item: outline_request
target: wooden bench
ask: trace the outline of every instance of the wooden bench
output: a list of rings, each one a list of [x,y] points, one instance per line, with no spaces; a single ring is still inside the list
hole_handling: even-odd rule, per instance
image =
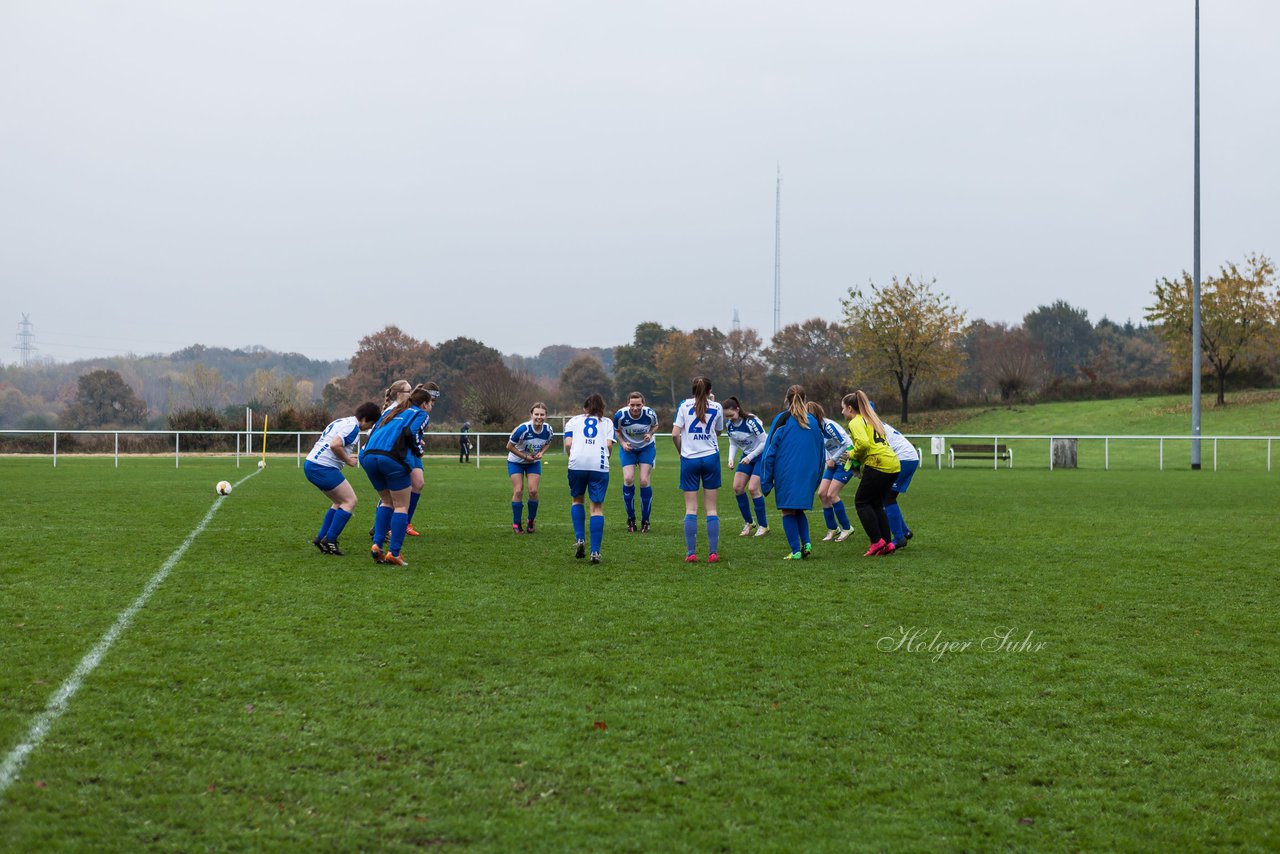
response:
[[[983,443],[979,444],[953,444],[949,447],[948,452],[950,467],[954,468],[955,459],[980,459],[994,462],[1007,461],[1009,469],[1013,467],[1013,456],[1011,448],[1004,444]]]

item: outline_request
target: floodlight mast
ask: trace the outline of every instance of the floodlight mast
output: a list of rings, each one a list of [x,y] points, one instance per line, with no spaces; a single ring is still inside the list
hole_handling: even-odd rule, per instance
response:
[[[1201,283],[1200,174],[1200,61],[1199,0],[1195,1],[1194,144],[1193,239],[1193,295],[1191,389],[1192,399],[1192,431],[1191,468],[1198,471],[1201,467],[1201,303],[1200,297]]]

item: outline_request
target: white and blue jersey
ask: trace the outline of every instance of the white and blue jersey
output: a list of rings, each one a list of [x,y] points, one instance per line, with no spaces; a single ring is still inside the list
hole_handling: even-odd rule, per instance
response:
[[[564,434],[566,439],[572,439],[568,465],[569,470],[609,472],[610,445],[615,439],[615,430],[612,420],[583,414],[570,419],[565,425]]]
[[[658,417],[652,408],[644,406],[639,417],[632,417],[629,407],[623,407],[614,414],[613,419],[618,440],[626,442],[631,445],[631,450],[638,451],[655,443],[652,433],[656,431],[658,423]]]
[[[744,416],[736,421],[730,420],[726,421],[726,433],[730,443],[730,463],[736,456],[740,456],[739,465],[748,465],[755,462],[763,452],[767,443],[768,433],[761,420],[755,416]]]
[[[722,407],[718,402],[708,400],[703,418],[699,420],[696,414],[696,404],[693,398],[684,400],[677,409],[673,427],[679,427],[681,431],[681,440],[680,451],[682,458],[689,459],[699,458],[719,453],[718,436],[724,429],[724,421]]]
[[[530,455],[535,455],[550,443],[555,433],[548,422],[544,422],[540,430],[535,430],[531,420],[521,424],[514,430],[509,438],[509,442],[518,450]],[[525,465],[531,465],[529,461],[513,452],[508,453],[508,462]]]
[[[886,433],[886,439],[900,462],[911,461],[919,462],[919,453],[909,440],[895,428],[883,422]]]
[[[852,443],[846,430],[836,421],[832,419],[823,419],[822,424],[826,461],[833,461],[845,450],[851,447]]]
[[[335,420],[326,427],[305,459],[315,465],[339,469],[345,465],[344,461],[335,454],[331,446],[335,437],[340,437],[348,454],[354,454],[356,442],[360,432],[358,418],[351,416]]]

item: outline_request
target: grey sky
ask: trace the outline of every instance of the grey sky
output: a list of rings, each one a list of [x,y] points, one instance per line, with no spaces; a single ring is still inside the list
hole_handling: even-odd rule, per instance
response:
[[[3,361],[11,362],[20,312],[30,312],[42,353],[62,359],[186,346],[259,344],[327,359],[349,357],[360,337],[392,321],[432,342],[469,334],[505,352],[535,353],[546,344],[608,345],[627,342],[637,321],[728,329],[735,306],[745,324],[771,334],[775,164],[783,168],[783,323],[836,314],[846,287],[908,274],[930,276],[971,317],[1015,321],[1035,306],[1061,297],[1099,317],[1140,319],[1156,277],[1191,268],[1193,0],[968,0],[964,2],[365,2],[63,2],[0,0],[0,273]],[[1202,0],[1204,272],[1251,251],[1279,254],[1280,4],[1269,0]]]

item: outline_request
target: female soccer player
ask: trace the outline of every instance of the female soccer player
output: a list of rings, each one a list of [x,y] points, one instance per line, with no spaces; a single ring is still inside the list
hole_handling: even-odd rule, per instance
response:
[[[307,479],[327,496],[332,503],[325,515],[318,535],[312,542],[323,554],[343,555],[339,547],[338,538],[352,515],[357,502],[356,492],[340,471],[343,465],[360,466],[354,451],[359,432],[368,430],[379,420],[380,410],[374,402],[364,402],[357,407],[354,415],[332,421],[324,430],[304,462],[304,473]]]
[[[593,564],[601,563],[601,550],[604,527],[604,503],[609,477],[609,457],[615,434],[613,422],[605,416],[605,403],[600,394],[592,394],[583,403],[583,413],[570,419],[564,427],[564,442],[568,456],[568,479],[571,498],[571,518],[576,538],[576,558],[584,557],[586,549],[586,512],[583,502],[585,493],[590,502],[590,559]]]
[[[684,531],[687,551],[686,562],[696,563],[698,490],[702,486],[709,550],[708,563],[718,562],[719,521],[716,502],[721,479],[718,437],[725,427],[722,406],[711,398],[712,385],[709,379],[699,376],[692,381],[692,397],[683,401],[677,409],[672,430],[673,441],[681,456],[681,485],[685,498]]]
[[[890,447],[898,458],[901,467],[887,498],[884,508],[893,537],[894,549],[902,549],[913,536],[913,532],[906,524],[899,505],[899,496],[906,492],[920,461],[919,453],[907,438],[891,425],[882,421]]]
[[[743,411],[741,404],[735,396],[730,396],[722,403],[727,435],[730,441],[730,449],[727,465],[731,470],[735,468],[734,458],[740,453],[741,457],[736,466],[733,484],[736,500],[745,523],[740,536],[750,536],[755,528],[755,536],[765,536],[768,532],[765,501],[760,488],[759,461],[767,444],[768,434],[762,422],[755,414]],[[756,521],[752,517],[752,506],[755,511]]]
[[[412,456],[411,463],[413,470],[411,474],[411,490],[408,509],[408,522],[406,535],[416,537],[421,535],[414,527],[412,521],[420,500],[425,481],[423,458],[424,454]],[[439,386],[434,382],[428,382],[420,386],[428,391],[430,399],[423,408],[424,416],[419,426],[419,443],[425,450],[425,433],[430,421],[430,414],[435,401],[439,398],[441,391]]]
[[[381,499],[376,511],[370,554],[376,562],[402,566],[409,565],[400,555],[407,528],[413,466],[410,458],[422,455],[421,426],[434,399],[432,390],[420,385],[413,389],[407,398],[389,409],[371,430],[361,457],[361,465]],[[389,548],[385,551],[380,545],[390,534]]]
[[[852,469],[845,469],[843,460],[837,461],[851,445],[849,436],[836,421],[828,419],[822,406],[816,402],[809,402],[808,410],[816,416],[824,437],[826,461],[818,494],[822,504],[827,533],[822,540],[844,542],[853,532],[843,501],[839,497],[841,491],[853,475]]]
[[[542,459],[554,434],[552,429],[546,421],[547,408],[544,402],[535,402],[530,409],[531,418],[517,427],[512,433],[506,446],[508,451],[508,472],[513,490],[511,502],[513,533],[524,534],[526,530],[522,523],[524,485],[527,480],[528,492],[528,522],[527,533],[535,533],[535,522],[539,504],[539,491]]]
[[[636,490],[635,483],[637,466],[639,471],[641,502],[641,533],[648,533],[653,490],[650,484],[650,474],[656,458],[656,443],[653,437],[658,428],[658,418],[655,411],[646,405],[643,394],[634,390],[628,396],[627,406],[618,410],[612,417],[620,449],[620,463],[623,475],[622,493],[628,519],[627,526],[628,532],[636,532],[635,496]]]
[[[812,509],[814,494],[820,483],[825,461],[824,437],[815,417],[809,412],[804,387],[797,385],[788,388],[784,400],[784,411],[775,416],[769,431],[770,437],[762,459],[761,489],[765,495],[776,488],[775,504],[782,514],[783,528],[791,551],[784,559],[808,558],[812,550],[806,511]]]
[[[855,494],[855,507],[871,545],[864,556],[889,555],[894,552],[893,536],[884,507],[900,469],[900,464],[885,436],[885,428],[870,404],[865,392],[860,390],[845,396],[842,401],[842,413],[849,419],[849,432],[852,442],[846,467],[861,466],[860,484]]]

